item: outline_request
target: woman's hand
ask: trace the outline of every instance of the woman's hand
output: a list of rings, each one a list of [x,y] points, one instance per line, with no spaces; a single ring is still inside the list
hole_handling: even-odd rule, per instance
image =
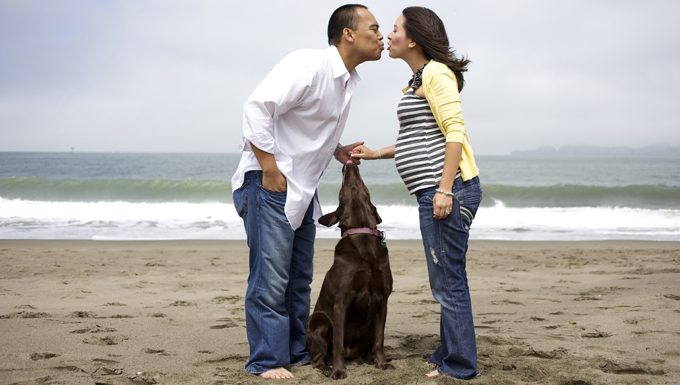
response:
[[[378,152],[369,148],[368,147],[364,145],[360,145],[360,146],[355,147],[351,153],[351,157],[355,159],[365,159],[367,160],[378,159]]]
[[[433,200],[433,217],[438,220],[442,220],[449,216],[451,213],[453,205],[453,197],[439,193],[435,193]]]

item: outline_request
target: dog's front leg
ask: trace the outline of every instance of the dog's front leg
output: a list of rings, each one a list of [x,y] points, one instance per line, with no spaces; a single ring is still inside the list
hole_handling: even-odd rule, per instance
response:
[[[345,287],[340,287],[338,293],[344,293],[344,295],[338,295],[335,302],[333,312],[333,369],[331,375],[332,379],[343,379],[347,377],[345,365],[345,356],[344,358],[345,348],[344,343],[345,331],[348,303],[350,298],[349,291],[351,290],[348,285],[341,285]]]
[[[332,336],[329,336],[332,325],[331,319],[322,311],[314,311],[311,316],[308,324],[307,339],[312,367],[319,369],[323,369],[326,364],[326,356],[330,354],[328,345]]]
[[[380,309],[373,322],[375,339],[373,344],[374,362],[376,367],[384,370],[389,369],[394,369],[394,366],[388,363],[384,354],[384,330],[386,322],[387,306],[387,297],[386,297]]]

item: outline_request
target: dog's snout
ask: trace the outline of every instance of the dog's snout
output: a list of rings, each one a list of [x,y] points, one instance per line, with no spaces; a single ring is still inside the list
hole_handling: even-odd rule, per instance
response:
[[[343,176],[347,176],[349,174],[350,176],[354,176],[358,175],[358,167],[355,163],[351,162],[347,162],[342,168]]]

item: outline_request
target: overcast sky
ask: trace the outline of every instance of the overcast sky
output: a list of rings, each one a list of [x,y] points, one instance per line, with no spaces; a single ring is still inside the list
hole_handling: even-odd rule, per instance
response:
[[[334,9],[345,2],[311,0],[301,1],[182,1],[94,0],[68,1],[0,0],[0,151],[96,151],[239,152],[243,102],[272,66],[287,53],[298,48],[326,48],[326,21]],[[644,146],[658,144],[680,145],[680,1],[607,0],[547,1],[470,0],[408,1],[363,1],[376,16],[386,37],[404,6],[422,5],[433,9],[444,20],[453,48],[472,60],[462,95],[464,118],[477,154],[501,154],[548,145]],[[343,142],[365,140],[370,147],[394,143],[397,131],[396,105],[411,72],[403,61],[390,59],[386,50],[380,61],[361,64],[357,69],[363,79],[355,93]]]

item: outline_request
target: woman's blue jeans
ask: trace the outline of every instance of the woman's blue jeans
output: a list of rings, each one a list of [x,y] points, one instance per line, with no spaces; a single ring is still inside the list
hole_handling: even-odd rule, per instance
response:
[[[284,211],[286,193],[271,192],[262,188],[262,171],[246,172],[244,184],[233,193],[234,206],[244,222],[249,250],[249,274],[245,300],[246,328],[250,354],[245,370],[256,375],[270,369],[310,362],[306,343],[306,329],[309,315],[314,246],[316,228],[313,219],[313,208],[311,203],[300,228],[292,230]]]
[[[443,220],[436,220],[433,216],[433,206],[432,201],[435,194],[435,188],[427,188],[416,193],[419,205],[420,226],[426,256],[430,285],[435,300],[441,305],[440,328],[440,344],[427,361],[438,366],[439,372],[457,378],[470,378],[476,376],[477,360],[477,352],[471,302],[466,272],[466,253],[468,248],[469,228],[481,202],[482,192],[478,177],[464,182],[459,178],[455,178],[453,190],[454,194],[452,213]]]

